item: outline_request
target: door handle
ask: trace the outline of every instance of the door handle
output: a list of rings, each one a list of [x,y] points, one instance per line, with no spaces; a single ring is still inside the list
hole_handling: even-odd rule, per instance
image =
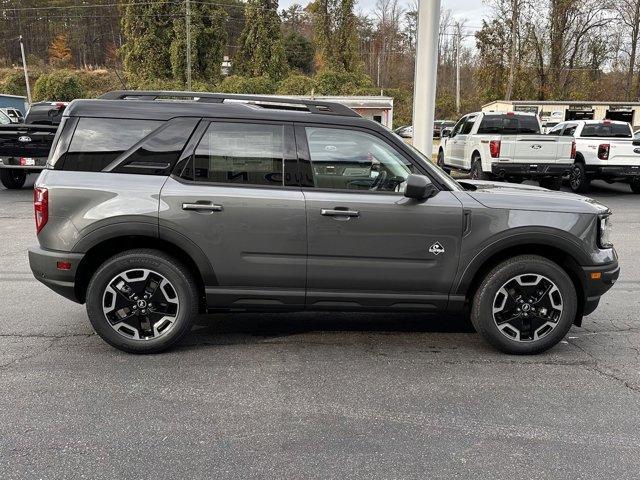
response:
[[[199,211],[218,212],[223,210],[223,206],[209,203],[182,203],[182,210],[195,211]]]
[[[359,217],[359,212],[354,210],[338,209],[321,209],[321,215],[325,216],[338,217]]]

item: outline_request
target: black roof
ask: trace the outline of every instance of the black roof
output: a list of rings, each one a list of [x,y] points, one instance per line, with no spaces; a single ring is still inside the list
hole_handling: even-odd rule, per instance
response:
[[[85,100],[73,100],[64,113],[68,116],[99,117],[133,119],[166,120],[176,117],[186,117],[193,116],[200,117],[269,120],[293,122],[306,122],[351,125],[365,125],[378,124],[364,118],[344,105],[334,102],[294,99],[264,96],[221,94],[210,94],[199,92],[158,92],[136,91],[117,91],[108,93],[99,99]]]

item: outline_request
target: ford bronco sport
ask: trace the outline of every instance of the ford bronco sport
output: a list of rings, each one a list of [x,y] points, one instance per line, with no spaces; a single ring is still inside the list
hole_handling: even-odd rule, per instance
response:
[[[73,101],[66,109],[44,171],[35,185],[34,204],[39,246],[28,251],[34,277],[58,293],[85,306],[95,331],[111,345],[129,352],[158,352],[176,344],[190,329],[197,313],[210,311],[297,311],[302,310],[468,312],[477,331],[495,347],[507,353],[528,354],[544,351],[559,342],[569,330],[597,307],[600,297],[614,284],[619,272],[616,252],[610,242],[610,210],[590,199],[535,187],[477,181],[457,182],[390,131],[339,104],[312,100],[200,93],[123,91],[107,93],[101,99]]]

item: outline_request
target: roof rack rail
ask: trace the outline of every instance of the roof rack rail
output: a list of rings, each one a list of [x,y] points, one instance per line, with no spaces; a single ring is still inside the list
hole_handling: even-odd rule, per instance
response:
[[[265,107],[276,107],[280,104],[284,109],[288,106],[298,106],[305,107],[311,114],[323,114],[354,117],[359,117],[360,115],[348,107],[339,103],[284,97],[238,94],[172,91],[151,91],[119,90],[105,93],[98,99],[113,100],[178,100],[182,99],[208,103],[222,103],[226,100],[249,102],[259,104],[265,104]]]

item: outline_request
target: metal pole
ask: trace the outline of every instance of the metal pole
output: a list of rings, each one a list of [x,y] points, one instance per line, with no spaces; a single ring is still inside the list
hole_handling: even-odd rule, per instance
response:
[[[460,106],[460,55],[461,37],[460,24],[457,24],[456,47],[456,113],[460,114],[461,109]]]
[[[191,73],[191,17],[190,0],[186,0],[186,19],[185,17],[186,25],[186,66],[187,90],[190,92],[192,88]]]
[[[24,74],[26,87],[27,97],[27,101],[29,105],[32,103],[31,93],[30,89],[28,73],[26,60],[24,47],[22,39],[23,38],[20,34],[19,39],[21,52]]]
[[[416,54],[414,81],[413,122],[413,146],[430,157],[433,149],[433,128],[435,108],[437,74],[438,46],[440,11],[441,0],[420,0],[418,10],[418,20]]]

